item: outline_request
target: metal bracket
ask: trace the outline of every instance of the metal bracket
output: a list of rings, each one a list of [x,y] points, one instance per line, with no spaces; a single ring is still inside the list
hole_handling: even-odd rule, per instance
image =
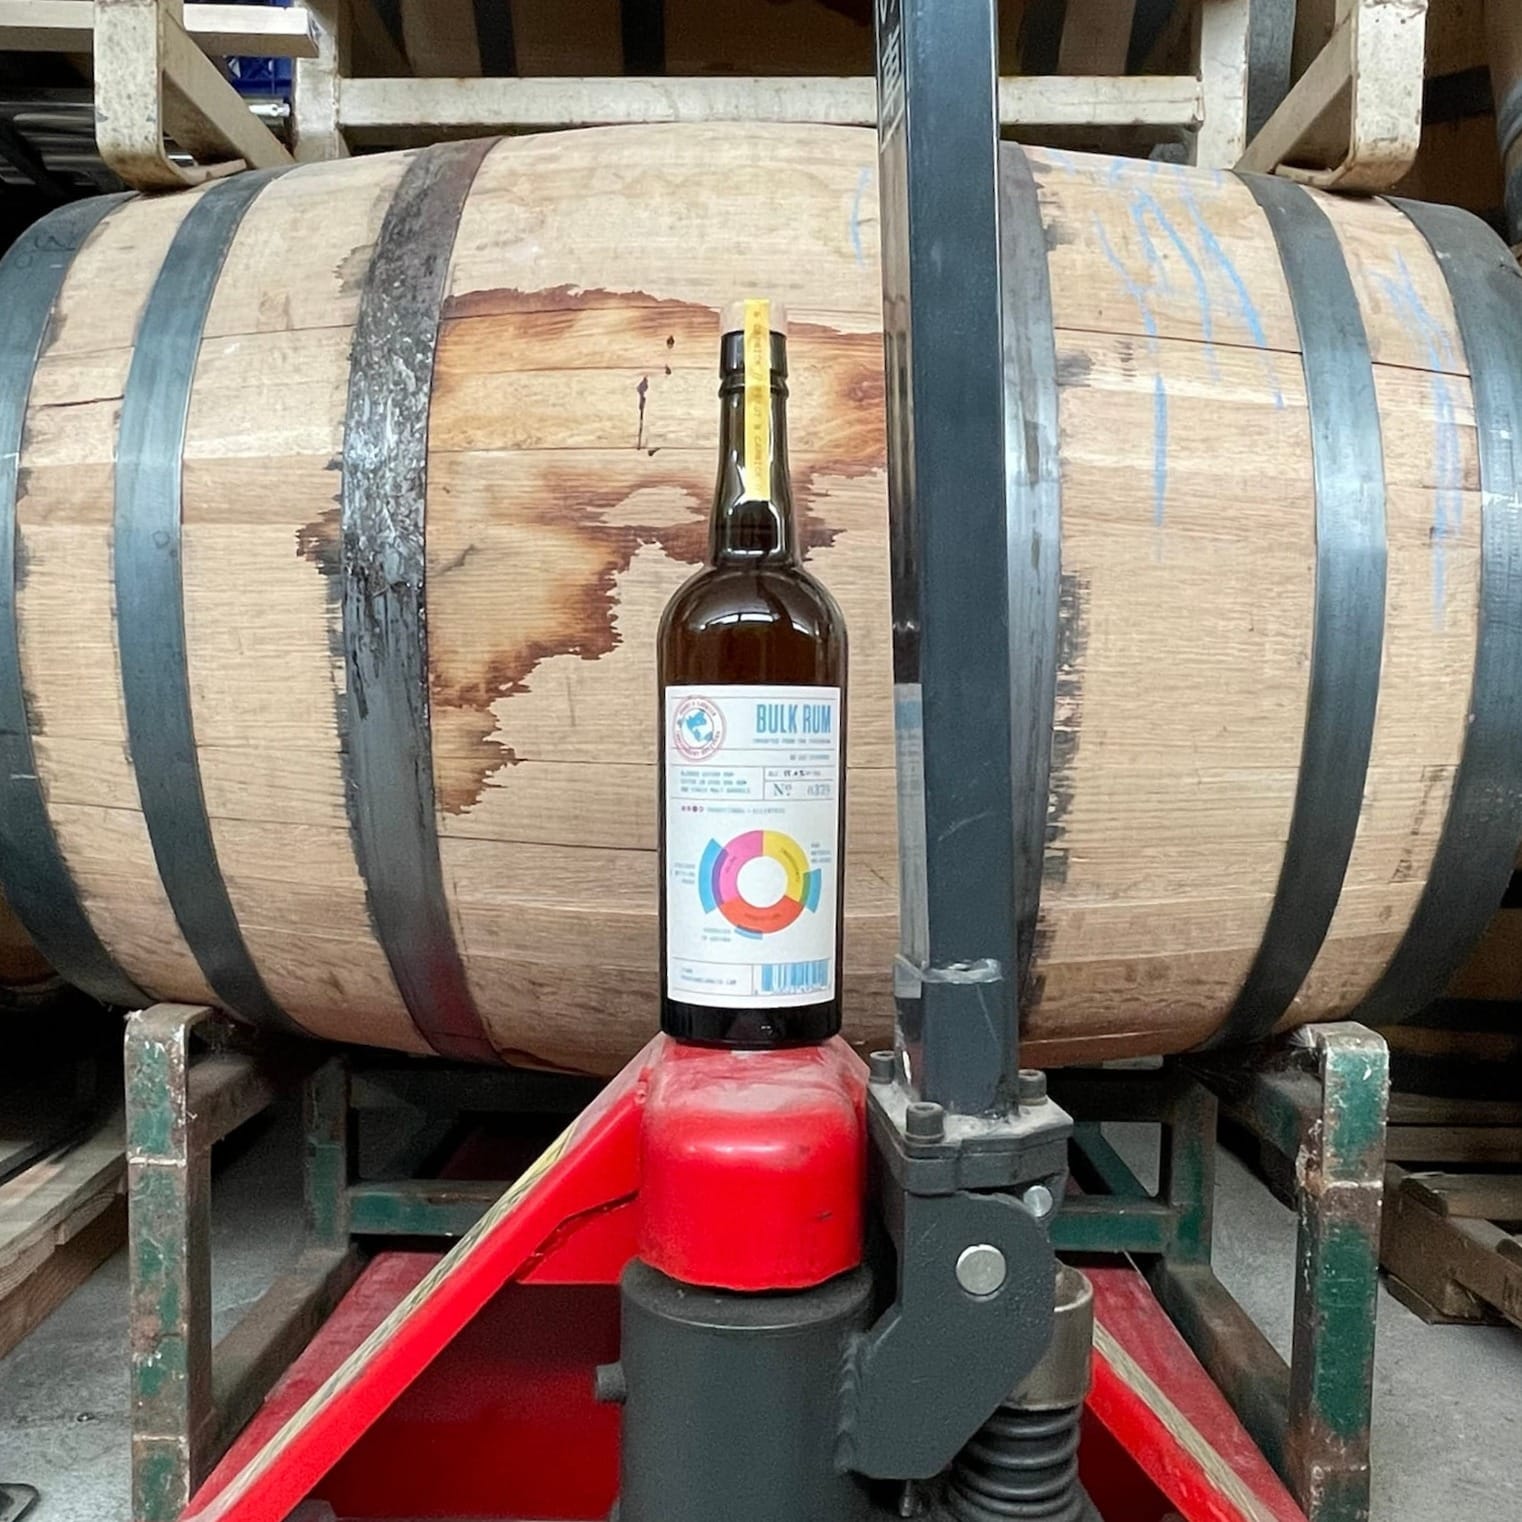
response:
[[[1292,1356],[1288,1371],[1215,1280],[1207,1264],[1159,1266],[1153,1288],[1313,1522],[1365,1522],[1369,1514],[1370,1432],[1389,1055],[1383,1037],[1359,1024],[1306,1025],[1292,1035],[1289,1050],[1263,1069],[1206,1069],[1225,1111],[1274,1149],[1294,1171],[1294,1202],[1299,1216]]]
[[[914,1101],[894,1076],[886,1054],[878,1054],[868,1097],[874,1197],[898,1258],[896,1300],[855,1346],[844,1392],[842,1463],[874,1479],[925,1479],[940,1472],[1038,1363],[1051,1340],[1055,1262],[1046,1226],[1065,1185],[1065,1152],[1072,1121],[1031,1084],[1031,1101],[1002,1117],[947,1116],[938,1105]],[[923,1398],[927,1379],[934,1382],[934,1399]]]
[[[1023,1204],[1005,1195],[960,1193],[936,1196],[903,1195],[895,1236],[900,1252],[900,1284],[895,1303],[857,1345],[847,1380],[843,1461],[861,1474],[881,1479],[927,1479],[943,1469],[1041,1358],[1050,1340],[1053,1311],[1052,1286],[1055,1261],[1043,1226]],[[970,1292],[958,1279],[958,1265],[974,1250],[1003,1265],[998,1287],[983,1295]]]
[[[125,1042],[131,1327],[132,1516],[139,1522],[168,1522],[181,1514],[196,1489],[280,1373],[313,1333],[358,1273],[358,1255],[350,1248],[346,1192],[347,1075],[341,1060],[303,1049],[272,1049],[258,1056],[223,1048],[191,1062],[190,1033],[215,1028],[214,1011],[202,1006],[162,1004],[128,1015]],[[306,1116],[306,1238],[303,1251],[213,1350],[211,1337],[209,1205],[212,1145],[268,1106],[283,1089],[302,1083]]]
[[[942,1111],[940,1105],[914,1100],[900,1081],[885,1081],[876,1071],[868,1092],[868,1124],[874,1156],[900,1188],[919,1195],[946,1194],[963,1190],[1016,1190],[1033,1183],[1063,1178],[1066,1168],[1066,1143],[1073,1126],[1067,1114],[1043,1094],[1005,1114],[994,1116],[968,1116]]]

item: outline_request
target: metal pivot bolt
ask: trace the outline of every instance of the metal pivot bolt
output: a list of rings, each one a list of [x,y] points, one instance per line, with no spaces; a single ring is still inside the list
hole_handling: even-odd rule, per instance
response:
[[[1051,1212],[1054,1206],[1054,1197],[1050,1189],[1044,1184],[1037,1183],[1024,1190],[1022,1201],[1031,1214],[1039,1219],[1043,1218]]]
[[[992,1244],[983,1243],[965,1247],[957,1259],[956,1276],[959,1284],[968,1294],[981,1297],[992,1295],[1004,1285],[1007,1275],[1007,1264],[1004,1254]]]
[[[1024,1105],[1044,1104],[1048,1100],[1047,1078],[1043,1071],[1036,1069],[1021,1069],[1018,1074],[1017,1095],[1019,1102]]]
[[[942,1105],[933,1102],[917,1101],[907,1105],[905,1119],[905,1134],[911,1139],[925,1141],[940,1141],[945,1135],[945,1115]]]
[[[888,1083],[894,1079],[896,1067],[896,1054],[891,1050],[877,1050],[869,1054],[869,1072],[870,1080],[875,1083]]]

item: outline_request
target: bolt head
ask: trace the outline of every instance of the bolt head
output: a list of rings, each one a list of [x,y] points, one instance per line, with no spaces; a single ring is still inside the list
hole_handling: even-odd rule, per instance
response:
[[[1052,1192],[1046,1185],[1038,1183],[1030,1186],[1023,1192],[1022,1201],[1031,1214],[1041,1220],[1052,1212],[1055,1202]]]
[[[1032,1105],[1046,1102],[1048,1097],[1047,1077],[1043,1071],[1035,1069],[1021,1069],[1018,1076],[1017,1087],[1017,1097],[1021,1104]]]
[[[937,1141],[943,1139],[945,1132],[945,1117],[943,1107],[935,1102],[916,1101],[908,1104],[906,1109],[905,1126],[906,1135],[914,1140]]]
[[[956,1262],[956,1277],[961,1288],[970,1295],[983,1298],[992,1295],[1002,1288],[1007,1277],[1007,1263],[1004,1255],[997,1247],[983,1242],[963,1248]]]
[[[896,1053],[891,1050],[878,1050],[869,1054],[869,1071],[870,1081],[874,1083],[889,1083],[894,1080],[896,1073]]]

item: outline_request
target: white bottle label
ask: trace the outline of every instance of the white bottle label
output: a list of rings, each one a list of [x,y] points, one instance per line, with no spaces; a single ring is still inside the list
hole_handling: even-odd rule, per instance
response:
[[[668,687],[665,707],[667,958],[668,992],[677,1001],[731,1009],[796,1007],[835,997],[842,714],[840,688],[813,686],[721,685]]]

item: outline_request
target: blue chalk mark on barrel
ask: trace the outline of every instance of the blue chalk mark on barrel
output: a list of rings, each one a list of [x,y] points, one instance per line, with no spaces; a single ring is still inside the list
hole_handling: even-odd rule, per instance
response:
[[[1155,250],[1145,230],[1145,221],[1150,215],[1173,245],[1186,265],[1196,290],[1202,333],[1206,347],[1207,363],[1212,380],[1219,381],[1221,377],[1215,342],[1213,303],[1204,272],[1199,261],[1177,230],[1151,191],[1141,190],[1135,193],[1130,210],[1133,221],[1146,242],[1151,260],[1158,263]],[[1162,275],[1166,289],[1166,272]]]
[[[1154,457],[1153,470],[1154,524],[1159,530],[1164,526],[1167,486],[1168,397],[1160,366],[1159,328],[1151,306],[1151,293],[1138,283],[1111,243],[1098,213],[1093,218],[1096,239],[1105,258],[1116,271],[1128,294],[1137,304],[1156,370],[1154,381]],[[1155,550],[1157,558],[1161,558],[1161,544]]]
[[[1373,279],[1393,305],[1407,317],[1409,327],[1420,336],[1430,365],[1429,383],[1435,415],[1434,472],[1434,519],[1431,531],[1432,617],[1434,630],[1442,631],[1446,623],[1446,544],[1462,532],[1464,506],[1462,464],[1453,377],[1445,372],[1460,361],[1451,333],[1437,320],[1421,299],[1405,257],[1397,251],[1395,261],[1399,279],[1375,271]]]
[[[1164,524],[1167,483],[1167,453],[1169,424],[1167,390],[1160,371],[1154,381],[1154,525],[1160,530]],[[1157,558],[1161,559],[1161,544],[1154,547]]]
[[[1213,265],[1226,279],[1232,290],[1238,312],[1256,348],[1264,352],[1265,370],[1272,386],[1276,410],[1284,410],[1285,398],[1267,350],[1266,333],[1260,314],[1238,269],[1203,216],[1189,180],[1185,179],[1182,184],[1185,201],[1203,249]]]
[[[873,172],[870,165],[864,165],[859,172],[850,214],[850,238],[857,266],[864,269],[866,263],[863,246],[860,221],[862,204],[866,192],[872,181]]]

